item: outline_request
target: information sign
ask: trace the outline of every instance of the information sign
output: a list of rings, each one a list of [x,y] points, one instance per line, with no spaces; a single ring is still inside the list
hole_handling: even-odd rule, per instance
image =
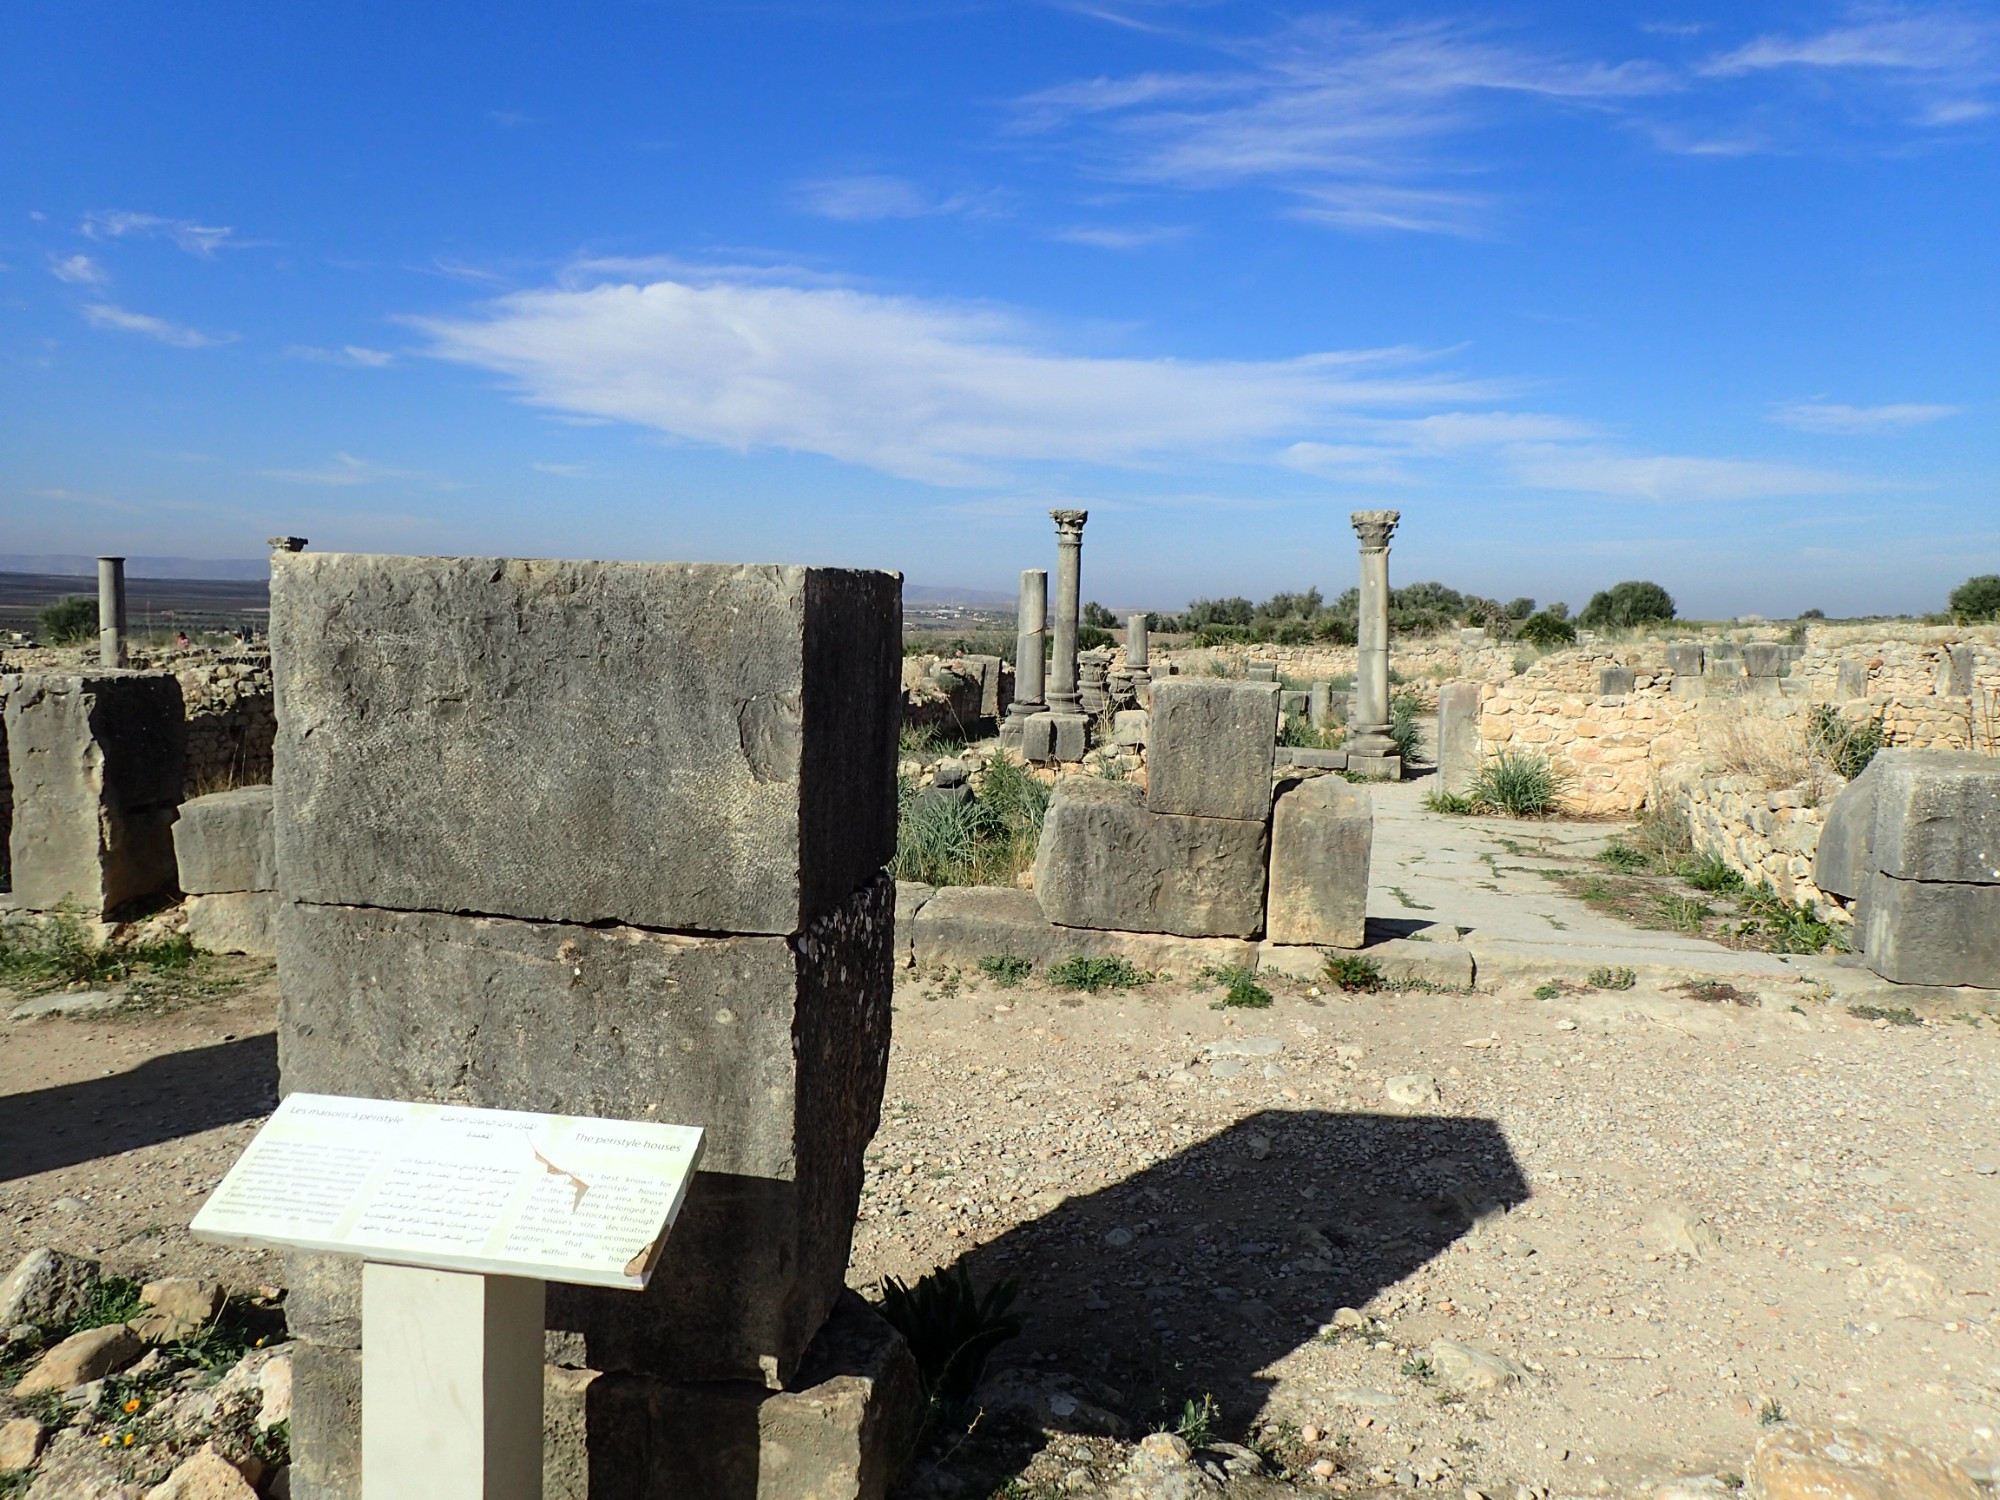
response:
[[[376,1262],[638,1290],[645,1287],[701,1154],[704,1133],[698,1127],[296,1093],[283,1101],[191,1221],[195,1237],[219,1243],[290,1247],[352,1255]]]

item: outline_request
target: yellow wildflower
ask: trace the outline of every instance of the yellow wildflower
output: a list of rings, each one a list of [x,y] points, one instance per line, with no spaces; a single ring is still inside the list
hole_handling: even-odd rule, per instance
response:
[[[123,1410],[128,1413],[137,1412],[140,1408],[142,1403],[138,1397],[131,1397],[124,1405]]]

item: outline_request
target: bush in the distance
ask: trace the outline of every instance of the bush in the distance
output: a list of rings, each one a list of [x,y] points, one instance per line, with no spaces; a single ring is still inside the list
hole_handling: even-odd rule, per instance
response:
[[[43,608],[38,615],[39,633],[47,643],[57,645],[75,644],[97,634],[99,622],[98,600],[90,597],[77,595],[66,597]]]
[[[1575,642],[1577,634],[1576,625],[1546,610],[1530,616],[1522,622],[1517,633],[1520,638],[1539,648],[1548,649]]]
[[[1989,574],[1972,577],[1951,592],[1949,599],[1950,613],[1968,621],[2000,620],[2000,575]]]
[[[1587,628],[1625,628],[1675,618],[1676,608],[1672,597],[1657,583],[1639,580],[1622,582],[1593,595],[1577,622]]]

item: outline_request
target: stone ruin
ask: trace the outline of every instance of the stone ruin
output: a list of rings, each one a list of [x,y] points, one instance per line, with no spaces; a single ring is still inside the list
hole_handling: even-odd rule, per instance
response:
[[[1819,838],[1813,876],[1821,890],[1854,903],[1854,943],[1868,967],[1884,979],[1903,984],[2000,988],[2000,758],[1962,752],[1893,749],[1880,752],[1834,800]]]
[[[875,1129],[888,1060],[892,935],[900,604],[895,574],[822,569],[291,554],[273,560],[273,621],[279,718],[274,807],[281,1088],[701,1124],[708,1151],[647,1293],[550,1286],[546,1346],[546,1494],[557,1497],[735,1493],[878,1495],[916,1417],[916,1371],[900,1341],[844,1284],[865,1148]],[[321,1500],[358,1495],[359,1275],[352,1261],[293,1256],[288,1313],[298,1346],[293,1495]]]

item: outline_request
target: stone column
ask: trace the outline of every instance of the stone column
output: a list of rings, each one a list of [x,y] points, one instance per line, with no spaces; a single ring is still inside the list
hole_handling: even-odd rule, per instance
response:
[[[1388,610],[1388,546],[1401,516],[1396,510],[1354,511],[1350,520],[1360,540],[1358,659],[1350,750],[1350,767],[1357,756],[1367,760],[1396,762],[1393,766],[1370,765],[1358,768],[1377,774],[1398,776],[1401,768],[1389,735],[1388,669],[1389,641]]]
[[[123,667],[125,663],[126,597],[123,557],[98,557],[98,570],[100,666],[111,668]]]
[[[1017,621],[1017,644],[1014,700],[1009,709],[1009,715],[1019,720],[1044,708],[1046,671],[1047,587],[1047,570],[1029,569],[1021,572]]]
[[[1143,613],[1128,614],[1126,651],[1127,671],[1136,683],[1150,681],[1149,640],[1148,617]]]
[[[1080,615],[1080,557],[1082,530],[1088,518],[1085,510],[1054,510],[1049,513],[1056,522],[1059,546],[1053,656],[1047,690],[1047,705],[1051,712],[1074,714],[1080,710],[1076,656]]]

